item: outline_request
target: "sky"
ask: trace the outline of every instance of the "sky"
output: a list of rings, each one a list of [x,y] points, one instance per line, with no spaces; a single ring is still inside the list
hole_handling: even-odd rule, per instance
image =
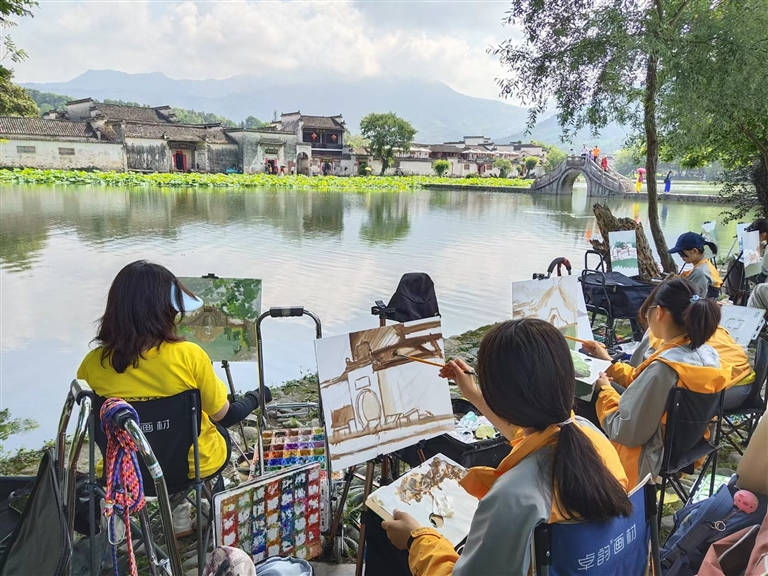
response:
[[[42,82],[67,81],[90,69],[112,69],[130,73],[161,72],[175,79],[218,79],[241,75],[254,75],[273,81],[339,78],[367,78],[389,76],[418,77],[441,81],[462,93],[478,97],[498,98],[495,79],[505,74],[495,57],[486,53],[487,48],[517,34],[513,27],[501,24],[509,4],[506,0],[255,0],[198,0],[40,0],[32,18],[23,18],[10,32],[12,39],[30,55],[27,61],[14,65],[17,82]]]

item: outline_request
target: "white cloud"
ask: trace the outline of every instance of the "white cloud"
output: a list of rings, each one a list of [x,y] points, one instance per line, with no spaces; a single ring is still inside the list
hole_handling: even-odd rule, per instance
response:
[[[125,2],[42,2],[33,19],[23,19],[13,33],[15,40],[31,54],[29,60],[15,67],[18,82],[66,81],[89,69],[114,69],[132,73],[161,72],[178,79],[224,78],[237,75],[253,75],[277,80],[377,77],[384,75],[417,76],[442,81],[462,92],[476,96],[495,97],[498,93],[493,79],[503,72],[494,57],[486,54],[486,48],[514,31],[500,26],[503,3],[471,3],[452,5],[447,13],[439,2],[414,5],[414,19],[407,19],[408,6],[395,4],[392,10],[348,0],[304,2],[185,2],[158,3],[140,0]],[[466,34],[461,33],[461,13],[466,14]]]

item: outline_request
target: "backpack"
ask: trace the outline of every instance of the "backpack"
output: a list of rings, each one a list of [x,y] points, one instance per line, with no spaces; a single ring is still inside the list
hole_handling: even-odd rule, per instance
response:
[[[746,277],[744,264],[740,260],[734,258],[728,264],[723,287],[730,300],[736,305],[745,306],[748,295],[744,288]]]
[[[735,474],[728,483],[720,487],[716,494],[705,500],[688,504],[674,514],[675,527],[660,552],[661,560],[661,571],[664,576],[695,576],[699,570],[710,545],[728,535],[750,526],[761,523],[765,516],[768,505],[768,497],[758,494],[758,507],[754,512],[745,513],[734,506],[733,496],[738,490],[736,483],[737,478]]]

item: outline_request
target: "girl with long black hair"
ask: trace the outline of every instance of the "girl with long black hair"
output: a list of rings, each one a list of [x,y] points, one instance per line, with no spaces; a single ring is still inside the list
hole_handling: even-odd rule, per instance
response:
[[[392,543],[399,549],[408,549],[408,563],[412,573],[432,576],[498,574],[527,574],[531,566],[530,551],[534,528],[539,524],[578,519],[599,521],[630,514],[632,508],[626,493],[630,487],[615,450],[597,428],[572,412],[575,387],[574,367],[566,340],[552,324],[536,319],[523,319],[502,323],[491,329],[481,342],[478,357],[478,384],[465,372],[469,367],[461,360],[450,361],[441,371],[441,376],[454,380],[466,398],[481,411],[514,446],[498,468],[472,468],[461,483],[467,491],[480,499],[462,555],[457,554],[450,543],[431,528],[421,527],[411,515],[395,512],[394,520],[381,523]],[[375,571],[384,575],[393,565]]]

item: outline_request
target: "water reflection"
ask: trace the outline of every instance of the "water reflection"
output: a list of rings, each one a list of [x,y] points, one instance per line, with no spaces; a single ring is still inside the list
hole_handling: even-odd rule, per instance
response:
[[[262,307],[302,304],[319,315],[327,336],[372,327],[377,321],[368,314],[375,299],[388,299],[404,272],[428,272],[435,282],[446,335],[459,333],[509,316],[509,283],[544,271],[551,260],[564,255],[579,269],[590,239],[597,231],[591,210],[594,201],[576,187],[573,196],[554,197],[460,191],[385,193],[349,193],[286,191],[116,190],[92,188],[9,187],[0,189],[0,281],[2,285],[0,408],[8,407],[16,417],[34,417],[42,423],[39,431],[8,443],[9,449],[21,441],[31,445],[52,436],[67,386],[94,335],[94,322],[102,312],[108,287],[117,271],[133,259],[146,258],[162,263],[182,277],[214,273],[223,277],[261,278],[263,282]],[[264,360],[267,384],[281,382],[315,366],[312,327],[295,319],[265,322]],[[720,205],[668,203],[662,206],[662,223],[668,242],[687,230],[699,230],[703,221],[719,219]],[[617,216],[647,218],[646,204],[612,199],[606,201]],[[244,362],[232,367],[238,389],[247,390],[256,387],[256,367]],[[717,227],[718,242],[727,249],[732,243],[734,224]]]

